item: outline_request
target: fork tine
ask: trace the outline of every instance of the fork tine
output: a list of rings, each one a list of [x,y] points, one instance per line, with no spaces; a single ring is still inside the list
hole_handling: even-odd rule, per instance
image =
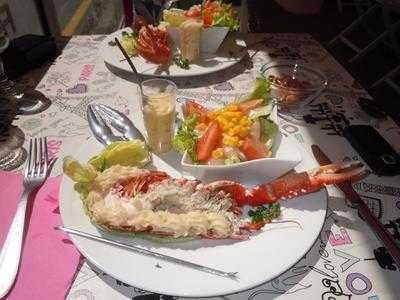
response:
[[[44,137],[44,174],[47,174],[48,168],[48,152],[47,141],[47,137]]]
[[[27,162],[25,168],[25,179],[29,174],[31,169],[32,153],[32,139],[30,139],[28,154],[27,158]]]
[[[43,157],[44,159],[43,150],[43,139],[41,136],[39,139],[39,155],[38,166],[39,168],[38,173],[39,175],[42,174],[43,170],[43,163],[44,165]]]
[[[33,175],[39,174],[38,173],[39,169],[38,158],[38,151],[37,138],[35,138],[34,141],[34,152],[33,169]]]

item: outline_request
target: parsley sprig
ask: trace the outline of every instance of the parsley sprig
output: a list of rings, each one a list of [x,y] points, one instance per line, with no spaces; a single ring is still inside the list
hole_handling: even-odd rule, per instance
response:
[[[281,213],[280,204],[278,203],[274,203],[270,205],[260,206],[255,209],[248,212],[248,214],[251,218],[252,222],[253,223],[269,222],[279,217]]]

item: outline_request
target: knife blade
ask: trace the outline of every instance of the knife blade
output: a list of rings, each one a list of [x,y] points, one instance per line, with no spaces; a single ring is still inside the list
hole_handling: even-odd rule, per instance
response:
[[[392,236],[387,230],[381,222],[376,218],[367,205],[361,198],[357,193],[352,186],[350,182],[345,182],[334,185],[337,187],[344,193],[346,197],[355,207],[377,237],[386,248],[388,252],[392,257],[400,270],[400,249],[396,242]],[[326,154],[322,150],[319,146],[315,144],[311,146],[313,154],[315,158],[321,166],[333,163]]]

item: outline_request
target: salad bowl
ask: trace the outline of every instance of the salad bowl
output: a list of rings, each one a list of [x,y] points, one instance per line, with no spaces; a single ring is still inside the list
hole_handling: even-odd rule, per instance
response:
[[[215,54],[225,39],[229,31],[229,27],[211,27],[202,29],[200,44],[200,53],[206,53]],[[179,33],[179,29],[176,27],[167,27],[168,33],[174,44],[179,48],[180,46]]]
[[[266,181],[270,179],[278,177],[291,170],[302,161],[302,156],[296,144],[291,138],[286,136],[280,131],[276,135],[272,150],[272,157],[246,161],[227,165],[212,165],[194,164],[186,151],[181,158],[181,164],[184,171],[197,178],[205,182],[221,179],[231,180],[246,183],[246,185],[251,185]],[[277,120],[277,110],[275,106],[272,113],[273,119]]]
[[[265,158],[249,161],[242,162],[230,165],[199,165],[193,164],[188,154],[184,154],[181,161],[182,168],[191,175],[204,181],[213,181],[217,178],[242,182],[251,185],[273,178],[275,178],[287,172],[292,169],[302,161],[302,157],[294,142],[284,136],[280,133],[277,139],[275,152],[272,158]]]

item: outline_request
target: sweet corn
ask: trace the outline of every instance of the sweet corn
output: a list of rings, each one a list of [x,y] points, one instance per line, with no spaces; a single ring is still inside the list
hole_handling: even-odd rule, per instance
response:
[[[223,159],[224,157],[224,152],[222,148],[219,148],[215,149],[212,153],[212,157],[215,159]]]
[[[223,144],[225,145],[238,147],[242,144],[241,140],[245,138],[249,133],[252,122],[244,113],[239,110],[239,105],[235,103],[228,105],[221,109],[210,112],[208,115],[211,120],[217,120],[222,128],[224,138],[223,139]]]
[[[207,129],[207,125],[204,123],[199,123],[194,127],[199,131],[205,131]]]

